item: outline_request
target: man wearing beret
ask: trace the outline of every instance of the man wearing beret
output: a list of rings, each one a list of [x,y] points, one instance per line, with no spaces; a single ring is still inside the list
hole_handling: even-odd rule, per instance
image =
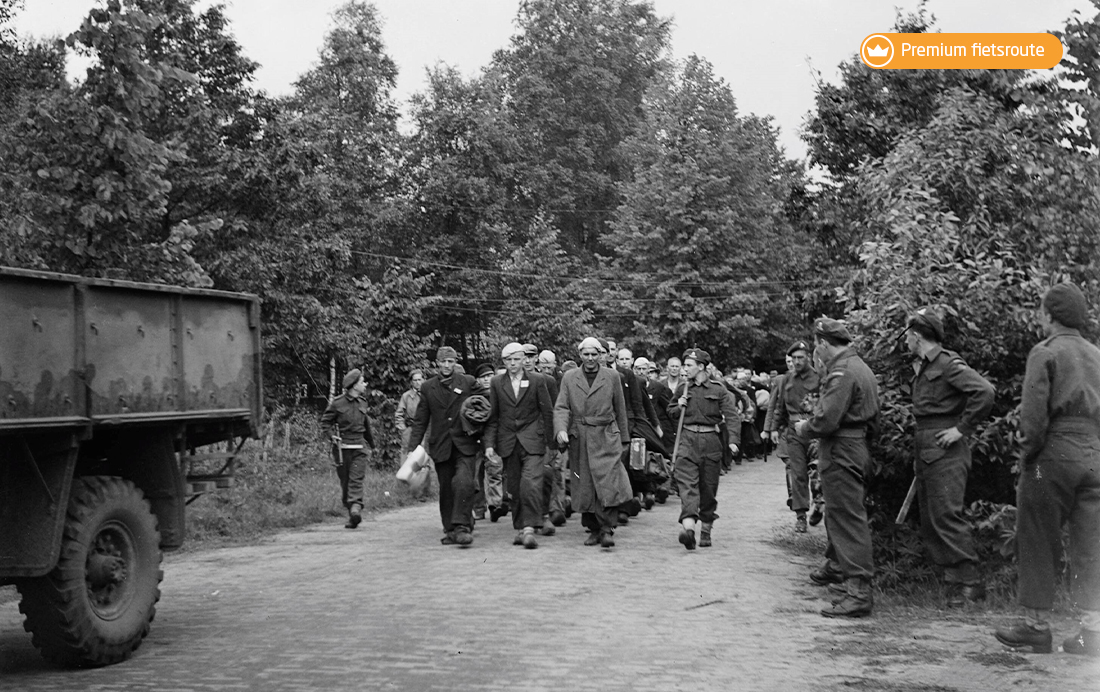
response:
[[[523,345],[509,342],[501,351],[507,373],[492,378],[489,390],[491,412],[484,436],[486,457],[503,460],[505,482],[513,500],[513,525],[517,532],[514,543],[531,549],[539,547],[535,533],[543,526],[543,478],[546,453],[552,449],[553,405],[544,376],[524,371],[525,354]]]
[[[914,467],[921,523],[921,538],[926,550],[936,565],[943,569],[948,607],[961,607],[967,603],[984,599],[985,593],[969,524],[963,516],[965,491],[971,462],[971,453],[967,440],[992,410],[995,394],[993,386],[955,353],[942,348],[944,329],[940,318],[931,308],[920,308],[909,318],[906,339],[907,347],[917,358],[912,386],[913,413],[916,420]]]
[[[353,368],[344,377],[342,383],[345,392],[332,400],[321,417],[322,427],[332,439],[337,472],[341,487],[342,502],[350,516],[344,528],[355,529],[360,523],[363,504],[363,484],[367,458],[365,446],[369,445],[373,449],[374,443],[369,423],[367,404],[363,397],[366,387],[361,371]]]
[[[424,383],[421,390],[422,400],[413,421],[410,444],[419,445],[426,438],[425,449],[434,462],[439,482],[439,509],[445,535],[441,542],[445,545],[469,546],[472,542],[472,512],[476,489],[476,457],[481,446],[478,437],[469,434],[463,427],[459,413],[463,402],[473,394],[475,381],[472,376],[456,372],[457,354],[453,348],[444,346],[437,350],[436,364],[440,372]]]
[[[555,436],[559,444],[569,444],[569,466],[571,474],[571,496],[574,509],[582,513],[582,525],[591,532],[584,545],[610,547],[616,544],[613,537],[619,506],[631,499],[630,482],[620,458],[624,448],[629,445],[629,428],[625,400],[619,378],[615,371],[601,366],[606,350],[596,338],[588,337],[578,345],[582,366],[564,373],[554,411]]]
[[[796,513],[795,531],[803,533],[807,531],[807,513],[811,500],[810,480],[811,440],[809,436],[797,433],[795,427],[797,423],[808,418],[812,414],[814,401],[818,395],[820,386],[819,374],[811,367],[810,346],[804,341],[795,341],[787,350],[787,356],[791,358],[793,368],[787,373],[777,391],[777,398],[771,440],[778,444],[781,430],[787,430],[786,440],[788,459],[786,465],[792,512]],[[815,505],[815,519],[820,520],[820,509]]]
[[[678,421],[683,411],[683,422],[678,451],[673,470],[681,501],[679,542],[688,550],[694,550],[696,546],[695,525],[700,524],[699,547],[712,546],[712,524],[716,520],[717,494],[723,453],[719,425],[724,420],[734,422],[728,426],[730,437],[729,448],[736,455],[740,438],[740,426],[733,394],[721,383],[711,379],[705,368],[710,364],[710,355],[702,349],[694,348],[685,352],[682,360],[687,382],[679,397],[669,404],[669,417]]]
[[[880,408],[877,384],[874,374],[849,345],[851,337],[844,325],[834,319],[820,318],[814,324],[815,354],[824,364],[825,375],[812,416],[796,424],[795,432],[800,436],[806,434],[819,439],[819,467],[827,510],[824,517],[828,539],[825,564],[809,576],[815,584],[844,583],[844,596],[820,612],[827,617],[862,617],[870,614],[873,608],[871,585],[874,569],[871,535],[864,503],[866,478],[870,464],[867,429],[876,424]]]
[[[1020,409],[1020,432],[1022,436],[1022,459],[1017,491],[1018,602],[1025,612],[1024,620],[996,629],[996,639],[1009,646],[1046,654],[1052,651],[1052,636],[1049,623],[1061,570],[1063,525],[1069,522],[1069,557],[1072,601],[1082,614],[1079,633],[1063,641],[1064,652],[1100,657],[1100,350],[1079,333],[1089,322],[1087,301],[1075,284],[1063,283],[1050,288],[1043,298],[1038,318],[1047,337],[1033,348],[1028,356]]]

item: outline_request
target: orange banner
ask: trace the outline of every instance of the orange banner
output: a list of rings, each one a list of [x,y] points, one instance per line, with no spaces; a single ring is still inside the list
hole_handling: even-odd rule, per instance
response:
[[[1059,63],[1063,55],[1063,46],[1057,37],[1048,33],[878,33],[866,37],[860,46],[860,56],[864,63],[875,69],[1050,69]]]

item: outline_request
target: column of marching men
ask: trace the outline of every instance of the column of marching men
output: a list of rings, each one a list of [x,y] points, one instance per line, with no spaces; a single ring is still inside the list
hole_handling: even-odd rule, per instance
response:
[[[785,464],[789,508],[795,515],[793,530],[802,534],[823,521],[827,542],[823,563],[807,575],[812,583],[827,588],[830,604],[820,611],[826,617],[860,618],[873,613],[874,560],[864,494],[880,407],[875,375],[851,346],[852,336],[843,322],[823,317],[813,324],[812,340],[796,340],[786,351],[787,372],[756,376],[746,369],[723,376],[707,351],[696,347],[666,361],[665,369],[606,338],[589,337],[578,343],[576,359],[559,364],[555,354],[531,344],[509,343],[500,350],[501,368],[480,364],[472,377],[463,372],[453,348],[442,346],[436,353],[434,377],[415,370],[396,414],[405,452],[426,452],[437,472],[443,545],[471,546],[475,521],[512,516],[515,545],[532,550],[579,512],[587,546],[614,547],[616,530],[673,495],[681,500],[675,539],[688,550],[713,546],[719,479],[735,465],[775,453]],[[1021,620],[997,629],[995,637],[1009,647],[1043,653],[1053,649],[1050,627],[1063,526],[1069,524],[1072,599],[1082,615],[1079,633],[1063,641],[1063,651],[1100,656],[1100,350],[1080,335],[1090,318],[1081,289],[1066,282],[1044,293],[1037,315],[1048,337],[1033,348],[1025,371],[1020,427],[1024,452],[1017,498]],[[970,441],[993,408],[994,387],[946,347],[943,319],[933,308],[914,311],[906,324],[905,343],[913,357],[914,485],[922,544],[943,580],[947,607],[961,607],[985,599],[985,583],[962,504],[971,463]],[[344,377],[344,394],[333,400],[321,421],[332,436],[343,500],[352,530],[361,522],[364,445],[374,446],[363,400],[363,373],[354,369]]]

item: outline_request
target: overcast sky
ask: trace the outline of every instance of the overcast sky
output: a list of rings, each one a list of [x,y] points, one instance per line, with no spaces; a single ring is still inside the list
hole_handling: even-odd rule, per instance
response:
[[[695,53],[710,60],[731,88],[741,111],[773,116],[781,131],[780,140],[790,156],[805,157],[805,147],[797,136],[805,115],[812,109],[816,71],[827,81],[837,80],[836,65],[857,52],[864,36],[891,29],[895,3],[884,0],[653,0],[658,14],[674,18],[672,46],[676,59]],[[473,76],[512,35],[518,0],[373,0],[385,21],[383,33],[387,48],[400,70],[396,96],[401,102],[424,87],[425,68],[441,60]],[[247,56],[259,63],[256,85],[274,95],[290,92],[292,82],[314,62],[333,10],[345,0],[226,0],[233,31]],[[1060,29],[1075,8],[1090,18],[1096,11],[1088,0],[931,0],[928,5],[943,32],[1038,32]],[[26,7],[15,20],[20,32],[35,36],[63,36],[77,28],[95,0],[25,0]],[[913,11],[917,0],[898,0],[897,6]],[[200,9],[215,3],[199,0]]]

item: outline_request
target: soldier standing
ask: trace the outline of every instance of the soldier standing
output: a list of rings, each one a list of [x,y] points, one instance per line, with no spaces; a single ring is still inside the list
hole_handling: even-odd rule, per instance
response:
[[[1062,527],[1069,522],[1069,556],[1073,604],[1082,611],[1080,632],[1062,642],[1064,652],[1100,657],[1100,350],[1081,336],[1079,330],[1088,324],[1088,306],[1082,291],[1072,283],[1055,285],[1044,295],[1038,316],[1047,338],[1032,348],[1027,361],[1020,412],[1023,453],[1017,492],[1017,553],[1019,557],[1018,598],[1026,617],[1013,625],[997,628],[995,635],[1003,644],[1047,654],[1053,649],[1049,622],[1060,571]]]
[[[684,413],[678,455],[674,462],[674,473],[682,505],[679,521],[681,528],[678,541],[689,551],[696,548],[695,525],[700,522],[699,547],[710,547],[713,522],[717,519],[717,494],[723,451],[718,425],[724,420],[735,422],[730,425],[730,450],[736,455],[740,438],[740,428],[733,396],[724,385],[711,379],[705,368],[710,362],[710,355],[702,349],[690,349],[683,354],[683,370],[688,380],[680,396],[669,404],[669,418],[679,421],[682,409]]]
[[[865,482],[869,467],[868,428],[876,423],[879,412],[879,400],[876,380],[871,370],[849,346],[851,337],[844,325],[834,319],[820,318],[814,324],[815,354],[824,364],[826,373],[812,417],[797,423],[794,431],[799,438],[805,434],[819,439],[819,465],[826,505],[825,522],[828,538],[825,564],[809,576],[817,584],[841,583],[845,585],[845,595],[820,613],[827,617],[862,617],[870,614],[873,608],[871,585],[874,569],[871,536],[865,505]]]
[[[780,430],[787,429],[786,443],[789,461],[786,465],[791,502],[791,510],[796,513],[795,531],[803,533],[807,531],[807,514],[811,497],[809,471],[811,439],[807,436],[796,432],[796,424],[809,417],[812,411],[812,399],[818,392],[820,385],[819,375],[811,366],[809,347],[804,341],[796,341],[787,349],[787,355],[791,358],[793,367],[784,377],[782,384],[778,387],[772,441],[778,443]]]
[[[366,445],[375,448],[368,418],[368,407],[362,396],[367,388],[360,369],[351,369],[341,381],[345,392],[331,401],[322,416],[321,421],[322,427],[332,439],[337,472],[341,487],[342,502],[350,516],[344,528],[355,529],[360,523],[363,504],[363,486],[367,457],[365,450]]]
[[[916,420],[914,466],[921,523],[921,539],[933,562],[942,568],[947,591],[947,607],[962,607],[966,602],[984,600],[985,592],[969,525],[963,516],[964,497],[972,455],[966,439],[975,433],[978,425],[991,412],[995,394],[993,386],[955,353],[941,347],[945,332],[941,319],[929,308],[921,308],[909,318],[906,339],[907,348],[919,359],[914,365],[915,377],[912,383],[913,414]]]

